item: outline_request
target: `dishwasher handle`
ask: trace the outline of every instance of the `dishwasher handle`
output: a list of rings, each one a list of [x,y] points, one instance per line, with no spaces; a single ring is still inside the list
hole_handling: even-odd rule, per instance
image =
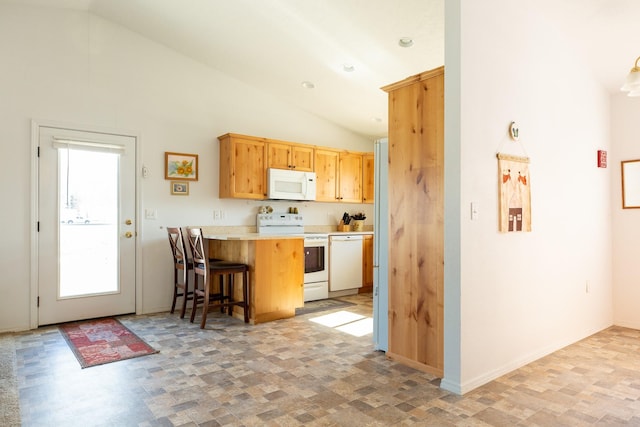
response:
[[[346,235],[342,236],[330,236],[330,240],[333,241],[352,241],[363,240],[363,236],[361,235]]]

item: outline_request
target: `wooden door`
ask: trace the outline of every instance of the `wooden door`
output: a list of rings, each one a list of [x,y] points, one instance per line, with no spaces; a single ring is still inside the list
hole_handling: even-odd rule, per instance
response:
[[[294,169],[300,171],[314,171],[314,148],[310,146],[296,145],[291,145],[291,163]]]
[[[363,287],[359,289],[359,293],[371,292],[373,289],[373,241],[374,235],[364,235],[363,238]]]
[[[228,134],[220,137],[220,198],[264,199],[266,195],[266,169],[265,164],[266,152],[266,145],[263,140],[244,137]]]
[[[290,169],[292,168],[291,160],[290,144],[285,144],[273,142],[267,142],[267,168]]]
[[[394,190],[389,192],[390,235],[389,246],[389,345],[387,355],[391,358],[439,376],[443,375],[444,363],[443,352],[444,326],[443,307],[444,215],[444,68],[429,71],[384,88],[389,92],[389,161],[388,184]]]
[[[339,193],[338,197],[341,202],[362,203],[362,157],[361,153],[357,153],[341,152],[339,158]]]
[[[363,170],[362,177],[362,202],[370,204],[374,203],[375,196],[374,187],[374,157],[373,153],[366,153],[363,155],[362,170]]]
[[[338,174],[339,152],[334,150],[316,149],[314,157],[317,187],[316,188],[316,201],[334,202],[338,201]]]

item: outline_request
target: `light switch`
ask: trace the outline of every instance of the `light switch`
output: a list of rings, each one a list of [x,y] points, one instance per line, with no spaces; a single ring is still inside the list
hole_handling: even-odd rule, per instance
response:
[[[151,220],[156,220],[157,218],[157,210],[153,209],[145,209],[145,218]]]

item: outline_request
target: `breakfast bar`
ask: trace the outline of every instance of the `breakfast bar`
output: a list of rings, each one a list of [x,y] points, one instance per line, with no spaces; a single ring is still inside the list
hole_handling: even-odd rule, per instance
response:
[[[240,262],[249,266],[250,297],[250,324],[257,324],[295,316],[295,309],[304,305],[303,299],[304,265],[304,241],[302,236],[272,235],[266,235],[258,233],[248,233],[226,234],[211,233],[204,229],[203,237],[208,240],[209,256],[235,262]],[[235,308],[234,317],[243,318],[242,308]]]

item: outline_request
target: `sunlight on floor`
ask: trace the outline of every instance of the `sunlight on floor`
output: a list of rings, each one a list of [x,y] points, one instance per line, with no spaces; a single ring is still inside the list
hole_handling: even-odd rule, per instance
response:
[[[371,317],[367,317],[346,311],[339,311],[334,313],[329,314],[309,319],[311,321],[349,334],[355,336],[359,337],[373,333],[373,320]]]

